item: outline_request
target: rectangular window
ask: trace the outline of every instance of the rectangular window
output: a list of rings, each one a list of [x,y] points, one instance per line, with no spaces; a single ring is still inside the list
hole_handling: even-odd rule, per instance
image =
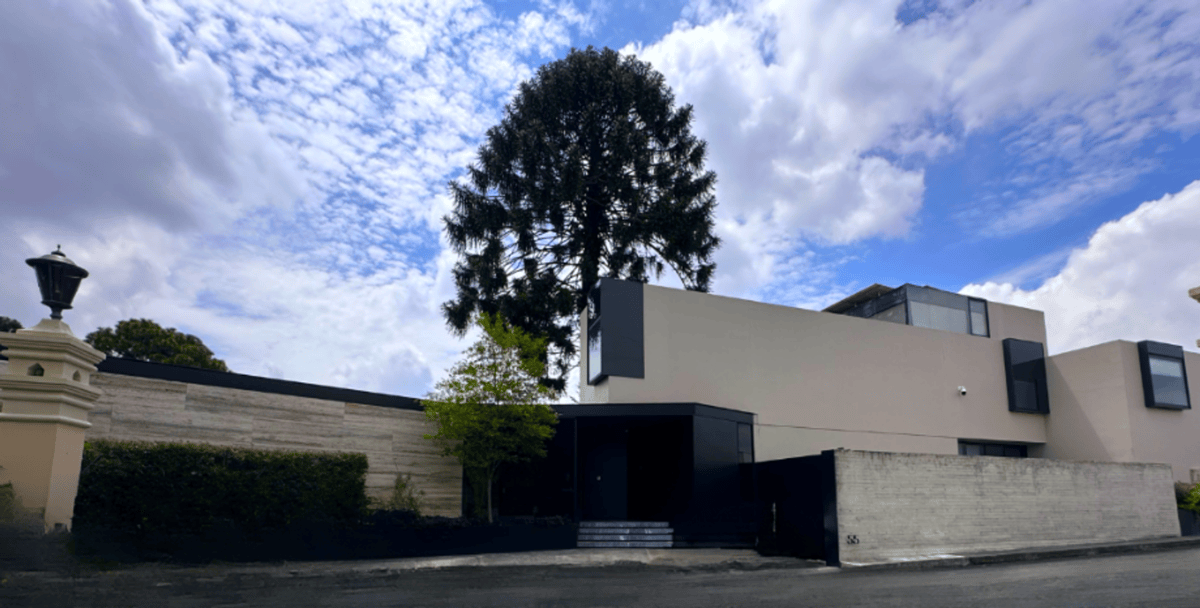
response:
[[[744,423],[738,423],[738,447],[739,463],[751,463],[754,461],[753,456],[753,446],[752,425]]]
[[[589,383],[593,384],[602,379],[601,366],[602,362],[601,345],[601,327],[598,321],[590,326],[588,330],[588,361]]]
[[[1150,356],[1149,361],[1153,388],[1156,402],[1175,406],[1184,407],[1188,406],[1188,398],[1185,391],[1183,364],[1181,360]]]
[[[877,313],[870,318],[885,321],[901,324],[907,324],[907,308],[904,302]]]
[[[959,441],[959,454],[966,456],[985,456],[1019,458],[1027,458],[1027,446],[1023,445],[1006,444],[975,442]]]
[[[1043,344],[1036,342],[1007,338],[1002,342],[1009,411],[1036,414],[1049,414],[1049,400],[1044,352]]]
[[[1142,369],[1146,406],[1171,409],[1191,409],[1182,347],[1158,342],[1144,341],[1138,344],[1140,364]]]
[[[974,335],[986,337],[990,336],[988,324],[987,305],[985,300],[971,298],[969,301],[970,323],[970,332]]]
[[[951,331],[964,334],[968,334],[968,316],[966,311],[917,301],[909,301],[912,324],[914,326]]]

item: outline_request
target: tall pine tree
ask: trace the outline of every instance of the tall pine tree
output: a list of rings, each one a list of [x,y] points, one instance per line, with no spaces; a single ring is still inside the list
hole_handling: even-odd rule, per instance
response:
[[[720,242],[713,231],[715,173],[704,169],[706,143],[691,134],[692,106],[674,107],[674,98],[662,75],[635,57],[589,47],[540,68],[535,78],[522,84],[500,124],[491,129],[465,179],[449,183],[456,207],[444,221],[450,243],[461,258],[454,270],[457,296],[442,306],[447,323],[457,335],[464,336],[474,312],[499,313],[515,327],[549,340],[543,361],[554,360],[541,382],[557,392],[565,389],[565,375],[575,364],[579,312],[585,306],[587,292],[601,276],[646,282],[651,269],[657,278],[670,265],[688,289],[707,292],[715,266],[710,257]]]

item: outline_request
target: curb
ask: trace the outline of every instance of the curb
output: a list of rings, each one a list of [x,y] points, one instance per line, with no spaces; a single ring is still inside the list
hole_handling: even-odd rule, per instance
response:
[[[1200,548],[1200,537],[1175,537],[1167,539],[1115,544],[1055,547],[1008,551],[991,554],[958,555],[941,558],[891,562],[860,564],[843,564],[842,570],[847,572],[893,570],[921,570],[939,568],[950,568],[1071,558],[1158,552],[1192,548]]]

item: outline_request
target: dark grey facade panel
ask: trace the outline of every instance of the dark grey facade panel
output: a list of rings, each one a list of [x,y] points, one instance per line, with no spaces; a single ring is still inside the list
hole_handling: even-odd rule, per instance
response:
[[[1044,349],[1041,343],[1010,338],[1002,340],[1009,411],[1015,412],[1045,414],[1049,414],[1049,404]]]
[[[1183,350],[1181,346],[1151,341],[1138,342],[1139,363],[1141,371],[1144,397],[1146,407],[1153,408],[1181,410],[1191,409],[1189,391]],[[1179,373],[1155,373],[1155,367],[1173,368]]]
[[[589,356],[588,383],[594,384],[609,376],[636,378],[644,378],[644,283],[605,278],[599,281],[589,294],[588,333],[588,350]]]

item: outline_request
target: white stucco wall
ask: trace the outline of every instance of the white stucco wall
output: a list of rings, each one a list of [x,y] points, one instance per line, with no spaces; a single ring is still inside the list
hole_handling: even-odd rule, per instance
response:
[[[1200,389],[1196,386],[1200,378],[1200,355],[1184,351],[1192,410],[1168,410],[1145,407],[1136,342],[1114,341],[1053,356],[1047,360],[1048,387],[1050,392],[1051,413],[1047,420],[1046,457],[1068,460],[1094,460],[1118,462],[1149,462],[1171,464],[1174,478],[1179,481],[1191,481],[1193,469],[1200,469]]]
[[[612,377],[593,387],[582,381],[581,402],[697,402],[756,413],[756,458],[761,461],[813,454],[840,447],[956,454],[958,438],[1033,443],[1045,442],[1044,420],[1041,415],[1009,413],[1001,341],[1005,336],[1045,342],[1043,315],[1038,311],[988,303],[992,338],[986,338],[647,285],[644,292],[645,379]],[[956,387],[966,385],[969,394],[961,396]],[[580,369],[588,369],[585,348]]]

